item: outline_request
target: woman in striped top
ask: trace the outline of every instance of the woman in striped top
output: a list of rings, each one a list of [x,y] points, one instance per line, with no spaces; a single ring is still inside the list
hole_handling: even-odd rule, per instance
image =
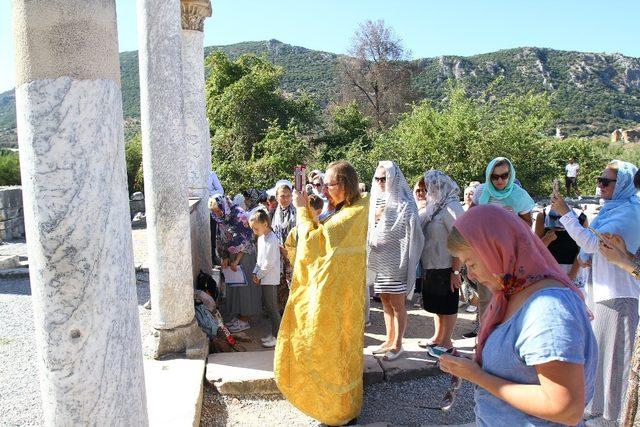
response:
[[[375,292],[382,298],[386,329],[386,340],[377,348],[373,350],[374,355],[382,355],[387,360],[394,360],[403,353],[402,342],[407,317],[404,298],[412,298],[415,282],[416,268],[424,241],[423,235],[418,225],[417,208],[410,189],[402,173],[394,161],[382,161],[375,172],[372,186],[369,216],[368,245],[368,283],[373,283]]]

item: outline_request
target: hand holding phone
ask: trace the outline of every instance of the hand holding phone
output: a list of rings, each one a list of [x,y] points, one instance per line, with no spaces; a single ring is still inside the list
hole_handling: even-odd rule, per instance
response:
[[[588,227],[589,230],[596,235],[597,238],[602,242],[606,244],[606,240],[602,235],[601,233],[600,233],[596,230],[590,227]]]
[[[306,167],[303,165],[296,165],[294,169],[294,186],[297,191],[302,191],[306,184]]]

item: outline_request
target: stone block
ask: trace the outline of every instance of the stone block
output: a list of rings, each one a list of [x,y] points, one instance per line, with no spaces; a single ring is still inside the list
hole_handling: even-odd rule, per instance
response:
[[[190,359],[176,358],[161,361],[144,359],[144,373],[146,389],[149,426],[199,426],[203,395],[203,384],[205,359]]]
[[[0,269],[11,269],[18,268],[21,266],[19,256],[15,255],[12,255],[8,256],[0,256]]]
[[[275,382],[273,370],[273,363],[274,351],[262,351],[234,353],[214,353],[209,356],[206,369],[206,378],[208,382],[215,386],[221,395],[275,395],[280,393]]]
[[[0,208],[0,221],[4,221],[20,217],[22,217],[22,207],[8,207],[6,208]]]
[[[0,187],[0,209],[22,207],[22,194],[21,187]]]

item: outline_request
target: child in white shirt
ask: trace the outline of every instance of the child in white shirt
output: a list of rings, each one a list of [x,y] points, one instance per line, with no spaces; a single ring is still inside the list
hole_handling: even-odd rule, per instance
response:
[[[271,322],[271,334],[261,339],[263,347],[272,348],[276,346],[276,340],[281,320],[278,303],[278,286],[280,282],[280,275],[281,261],[280,256],[279,241],[276,235],[271,228],[269,215],[265,210],[259,209],[252,214],[249,220],[249,224],[254,233],[258,237],[257,248],[257,262],[253,272],[252,280],[254,284],[263,286],[262,291],[262,302]]]

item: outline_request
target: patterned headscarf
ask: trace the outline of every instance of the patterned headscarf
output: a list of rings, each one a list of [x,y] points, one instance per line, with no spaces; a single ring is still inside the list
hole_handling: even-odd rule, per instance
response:
[[[272,228],[279,240],[281,245],[284,245],[289,233],[296,225],[296,210],[292,203],[284,209],[278,204],[273,213],[272,222]],[[293,186],[289,180],[281,180],[276,183],[275,189],[277,194],[278,189],[282,187],[287,187],[291,190],[293,190]]]
[[[498,292],[492,290],[493,297],[480,323],[481,327],[478,337],[476,359],[481,360],[483,347],[490,334],[504,319],[508,305],[508,297],[544,279],[552,279],[568,287],[583,299],[583,295],[560,267],[547,248],[541,241],[520,218],[495,205],[485,205],[472,208],[455,221],[454,226],[492,274],[501,278],[502,290]]]
[[[246,253],[255,253],[255,246],[253,242],[253,233],[249,225],[247,214],[227,197],[224,196],[219,193],[215,193],[213,197],[218,207],[223,213],[222,217],[218,217],[212,213],[213,217],[218,224],[218,233],[220,237],[219,246],[221,253],[227,252],[234,254],[241,252]]]
[[[267,195],[265,191],[261,191],[254,188],[252,188],[245,191],[245,204],[248,212],[257,207],[261,199],[267,199]]]
[[[459,203],[460,197],[460,190],[458,186],[448,175],[441,171],[432,169],[425,172],[424,177],[426,192],[427,203],[425,213],[420,217],[424,225],[432,220],[434,215],[450,203],[455,201]]]

